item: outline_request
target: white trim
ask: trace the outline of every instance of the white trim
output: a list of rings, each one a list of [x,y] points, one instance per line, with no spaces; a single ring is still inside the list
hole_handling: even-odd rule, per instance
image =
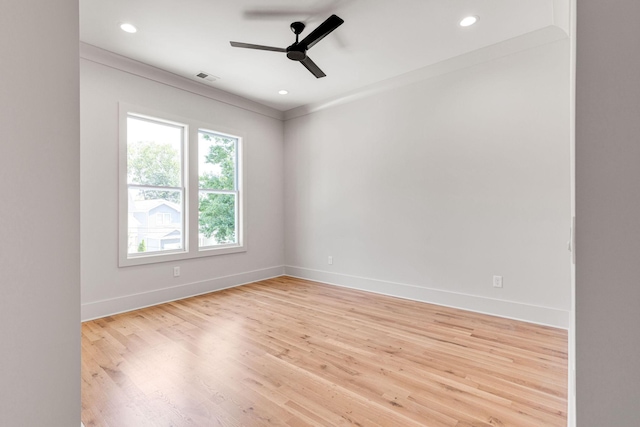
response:
[[[565,31],[554,25],[550,26],[470,52],[379,82],[340,95],[336,97],[294,108],[283,113],[285,121],[313,113],[324,109],[341,105],[414,83],[490,61],[519,52],[568,38]]]
[[[277,266],[268,268],[194,282],[156,290],[86,303],[81,305],[81,318],[82,322],[208,293],[285,275],[321,283],[406,299],[423,302],[532,323],[566,329],[568,325],[569,312],[562,310],[447,291],[420,287],[412,285],[291,266]]]
[[[194,282],[151,291],[127,295],[115,298],[86,303],[81,305],[81,322],[156,305],[221,290],[235,287],[254,282],[282,276],[284,272],[284,266],[273,267]]]
[[[318,102],[300,106],[284,112],[247,99],[203,84],[155,67],[154,67],[80,41],[80,59],[96,63],[198,95],[229,105],[279,120],[289,120],[331,107],[340,105],[396,88],[472,66],[567,38],[567,33],[555,24],[541,29],[436,63],[401,75]]]
[[[342,274],[287,265],[285,269],[285,275],[328,284],[412,300],[450,307],[506,318],[565,329],[569,327],[569,315],[568,311],[516,302],[496,299],[405,284]]]
[[[80,42],[80,59],[96,63],[169,86],[211,99],[218,102],[279,120],[283,120],[283,112],[256,102],[247,99],[203,84],[135,60],[111,52],[86,43]]]
[[[284,112],[221,90],[213,88],[166,71],[82,42],[80,44],[80,59],[96,63],[198,95],[229,105],[279,120],[289,120],[328,108],[371,96],[379,93],[468,67],[567,38],[567,33],[558,26],[551,25],[544,28],[430,65],[341,95],[336,97],[294,108]]]

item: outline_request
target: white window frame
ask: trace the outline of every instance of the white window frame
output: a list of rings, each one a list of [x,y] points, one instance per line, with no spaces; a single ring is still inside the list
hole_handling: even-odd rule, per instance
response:
[[[119,222],[119,267],[123,267],[173,261],[242,252],[246,252],[247,246],[245,231],[245,215],[244,160],[244,139],[241,132],[213,123],[209,123],[182,117],[176,114],[119,102]],[[131,115],[185,127],[182,158],[184,210],[182,217],[184,233],[183,237],[184,249],[180,250],[137,254],[128,254],[128,194],[127,171],[127,118]],[[198,152],[198,134],[199,130],[231,137],[237,139],[236,154],[237,199],[236,210],[237,243],[203,247],[199,247],[198,209],[199,205]]]

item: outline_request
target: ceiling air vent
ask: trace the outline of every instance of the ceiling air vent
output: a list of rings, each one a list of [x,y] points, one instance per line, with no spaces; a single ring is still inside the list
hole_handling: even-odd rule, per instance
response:
[[[209,73],[202,71],[195,75],[195,76],[200,79],[204,80],[211,83],[212,82],[216,82],[214,81],[219,80],[219,77],[213,75]]]

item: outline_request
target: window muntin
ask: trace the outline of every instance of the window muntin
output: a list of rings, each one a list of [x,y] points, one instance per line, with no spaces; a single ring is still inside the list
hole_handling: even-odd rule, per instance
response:
[[[184,239],[185,231],[183,216],[185,205],[183,178],[184,173],[183,160],[185,133],[185,127],[156,119],[128,114],[127,119],[127,188],[128,192],[127,211],[128,257],[135,257],[151,253],[185,251]]]
[[[228,245],[238,244],[238,181],[237,177],[238,165],[238,138],[200,129],[198,133],[198,183],[199,187],[198,206],[198,240],[200,249]]]

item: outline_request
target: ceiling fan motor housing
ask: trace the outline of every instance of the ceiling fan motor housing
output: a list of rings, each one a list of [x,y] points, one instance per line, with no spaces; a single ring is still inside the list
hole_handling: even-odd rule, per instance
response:
[[[303,47],[297,44],[293,44],[286,49],[287,51],[286,55],[290,59],[296,61],[301,61],[305,59],[306,57],[306,49]]]

